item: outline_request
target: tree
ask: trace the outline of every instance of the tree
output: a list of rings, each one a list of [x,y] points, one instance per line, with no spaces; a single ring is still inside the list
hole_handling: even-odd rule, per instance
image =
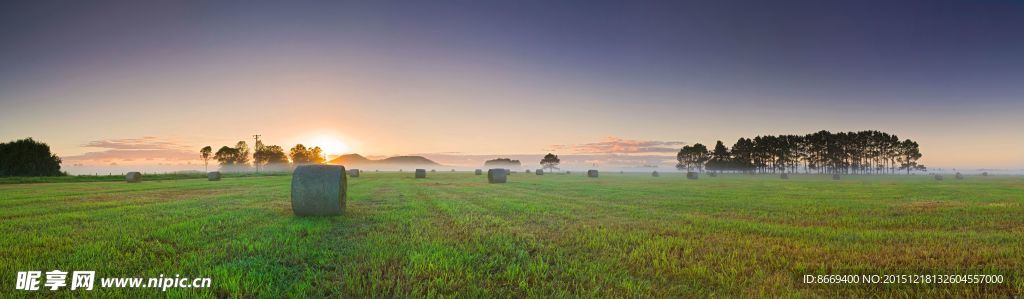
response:
[[[35,141],[31,138],[28,138],[6,143],[0,143],[0,176],[63,176],[67,174],[60,171],[61,158],[51,152],[47,144]]]
[[[262,166],[264,165],[283,164],[288,164],[288,157],[280,146],[274,145],[265,146],[260,144],[256,151],[253,155],[255,164]]]
[[[905,169],[908,175],[913,170],[926,170],[926,167],[917,163],[917,160],[923,156],[920,152],[918,143],[907,139],[899,144],[898,155],[898,160],[900,163],[900,169]]]
[[[557,155],[554,155],[551,153],[546,154],[540,162],[540,163],[544,169],[548,169],[549,171],[553,171],[558,169],[557,166],[560,162],[560,160]]]
[[[705,145],[698,143],[691,146],[684,146],[677,155],[677,169],[690,171],[694,169],[702,172],[704,164],[711,158]]]
[[[290,156],[293,163],[298,164],[305,164],[310,163],[309,158],[309,152],[304,145],[300,144],[296,144],[293,148],[290,149]]]
[[[719,171],[726,170],[730,168],[731,158],[729,150],[724,146],[723,142],[719,140],[716,144],[706,165],[707,170],[712,171]]]
[[[204,168],[207,172],[208,170],[208,162],[211,158],[212,153],[212,149],[211,146],[205,146],[200,150],[200,154],[201,158],[204,162]]]
[[[230,168],[239,164],[239,160],[240,153],[238,149],[225,146],[223,146],[215,153],[214,158],[218,161],[222,168]]]
[[[317,164],[324,163],[325,159],[323,155],[322,150],[317,146],[310,149],[301,144],[298,144],[290,150],[290,155],[293,163],[298,164],[308,164],[312,163]]]
[[[243,165],[247,165],[249,161],[250,152],[248,147],[245,141],[237,141],[235,148],[238,152],[237,161],[236,159],[237,164]]]

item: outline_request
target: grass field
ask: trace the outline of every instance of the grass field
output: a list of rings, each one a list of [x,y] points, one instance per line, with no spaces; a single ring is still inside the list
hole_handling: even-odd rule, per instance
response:
[[[346,215],[326,218],[297,218],[292,215],[289,198],[290,176],[238,177],[216,182],[194,179],[128,184],[121,182],[0,184],[0,273],[3,283],[0,295],[53,296],[49,291],[14,291],[15,272],[33,270],[97,270],[97,277],[154,277],[163,274],[213,278],[211,289],[168,289],[170,296],[282,297],[367,296],[550,297],[829,296],[859,297],[883,292],[916,296],[1021,295],[1024,278],[1024,177],[973,177],[936,181],[926,176],[848,176],[837,182],[827,177],[797,175],[785,182],[774,176],[725,175],[691,181],[674,172],[655,179],[645,174],[604,174],[595,180],[582,174],[538,176],[516,173],[504,184],[487,184],[485,177],[464,173],[429,173],[427,179],[412,179],[412,173],[367,173],[351,179]],[[1004,274],[1007,282],[997,285],[807,285],[800,282],[803,274],[867,273]],[[98,289],[91,291],[57,291],[63,295],[110,296],[163,296],[159,289]]]

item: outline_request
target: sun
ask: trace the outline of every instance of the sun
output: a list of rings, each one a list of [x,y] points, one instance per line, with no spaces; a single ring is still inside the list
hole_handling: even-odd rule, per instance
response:
[[[325,155],[335,156],[340,155],[346,153],[350,150],[349,146],[342,141],[338,138],[334,136],[326,135],[320,135],[313,137],[310,141],[309,147],[319,146],[322,150]]]

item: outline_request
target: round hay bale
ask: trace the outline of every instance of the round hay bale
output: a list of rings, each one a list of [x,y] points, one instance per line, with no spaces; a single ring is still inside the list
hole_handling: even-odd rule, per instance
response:
[[[480,169],[476,169],[474,172],[475,175],[482,175],[482,170]]]
[[[436,172],[436,169],[431,169],[431,172]]]
[[[426,178],[426,170],[424,169],[416,169],[415,172],[415,178]]]
[[[525,171],[524,169],[524,173],[531,173],[531,170],[530,169],[526,169]]]
[[[840,180],[840,175],[838,174],[833,174],[832,177],[833,180]]]
[[[699,178],[699,174],[697,172],[693,172],[691,171],[686,173],[686,178],[692,180],[696,180]]]
[[[936,174],[935,176],[934,174],[934,179],[938,181],[942,181],[944,179],[942,175],[940,175]]]
[[[493,184],[494,183],[506,183],[507,179],[507,176],[509,173],[507,169],[501,169],[495,168],[497,169],[489,169],[487,174],[488,182]]]
[[[620,170],[620,174],[625,174],[623,173],[625,172]]]
[[[957,172],[955,175],[955,178],[958,180],[963,180],[964,178],[964,177],[961,173]]]
[[[653,171],[651,174],[652,177],[659,177],[660,175],[657,171]]]
[[[781,179],[788,180],[789,178],[789,174],[787,173],[782,173],[780,176]]]
[[[295,215],[300,216],[326,216],[339,215],[344,211],[346,203],[347,184],[346,171],[343,166],[335,165],[302,165],[295,168],[292,178],[291,187],[291,194],[292,208]]]
[[[451,169],[450,173],[451,172],[455,172],[455,169]]]
[[[587,172],[587,176],[592,178],[596,178],[599,177],[599,173],[598,170],[588,170]]]
[[[537,169],[535,172],[536,175],[543,175],[544,173],[542,169]]]
[[[222,177],[221,172],[217,171],[212,171],[214,172],[208,172],[207,177],[208,175],[208,181],[220,181]]]
[[[142,181],[142,174],[139,172],[128,172],[126,175],[126,182],[129,183],[138,183]]]
[[[566,171],[566,174],[569,175],[571,174],[571,171]]]
[[[983,172],[982,171],[981,176],[987,176],[990,174],[987,172]]]
[[[360,173],[360,170],[358,169],[352,169],[347,171],[349,177],[359,177]]]

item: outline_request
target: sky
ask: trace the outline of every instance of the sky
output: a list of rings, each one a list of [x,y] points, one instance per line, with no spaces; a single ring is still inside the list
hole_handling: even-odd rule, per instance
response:
[[[566,155],[670,155],[683,144],[724,142],[731,145],[737,138],[771,134],[803,134],[823,130],[840,131],[881,130],[920,142],[923,163],[931,167],[1024,168],[1024,2],[1007,0],[934,1],[483,1],[4,1],[0,9],[0,141],[31,137],[49,144],[65,161],[64,168],[85,167],[98,171],[118,165],[197,167],[199,147],[231,145],[259,133],[265,143],[289,148],[296,143],[324,146],[330,154],[466,156],[541,155],[550,151]],[[665,144],[638,150],[629,144]]]

